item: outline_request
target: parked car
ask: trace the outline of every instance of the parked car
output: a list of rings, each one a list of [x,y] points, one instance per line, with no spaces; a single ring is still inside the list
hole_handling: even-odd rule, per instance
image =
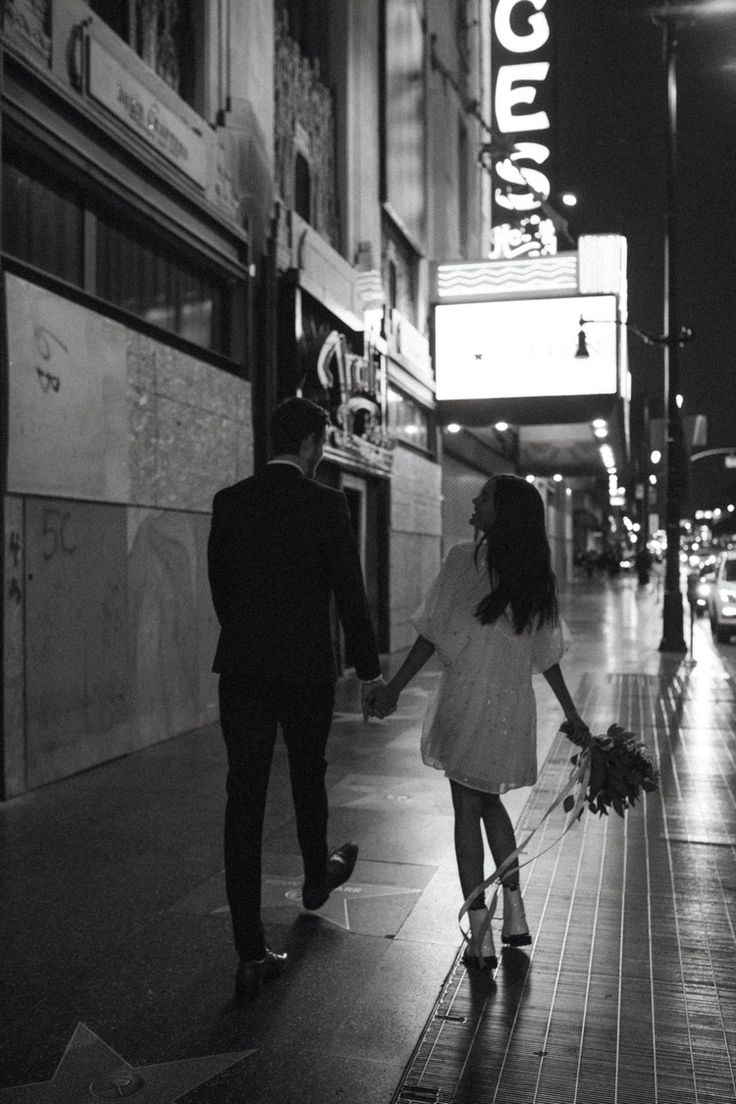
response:
[[[710,624],[713,635],[720,642],[727,642],[733,632],[736,632],[736,550],[722,552],[716,564],[715,578],[709,599],[710,607]]]
[[[688,576],[688,599],[693,608],[694,613],[696,617],[702,617],[710,610],[711,597],[716,577],[715,567],[713,563],[702,563],[699,568],[692,570]]]

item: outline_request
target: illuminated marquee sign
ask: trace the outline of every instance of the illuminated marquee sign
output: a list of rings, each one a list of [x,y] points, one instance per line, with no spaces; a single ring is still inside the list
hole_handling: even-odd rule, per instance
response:
[[[550,142],[552,90],[550,77],[551,33],[549,18],[552,0],[493,0],[492,14],[493,126],[498,148],[510,150],[507,157],[496,153],[493,159],[492,220],[492,258],[551,255],[558,251],[553,221],[540,213],[540,206],[550,195],[550,181],[547,174],[551,151]]]
[[[439,401],[531,398],[588,395],[612,395],[618,393],[616,302],[614,294],[532,299],[439,304],[435,307],[435,340],[436,396]],[[580,316],[598,320],[586,328],[588,357],[576,357]]]

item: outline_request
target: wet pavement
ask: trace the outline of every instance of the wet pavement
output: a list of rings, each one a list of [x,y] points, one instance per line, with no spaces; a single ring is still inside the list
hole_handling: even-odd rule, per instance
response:
[[[522,951],[504,951],[496,976],[469,976],[459,962],[458,889],[453,854],[449,788],[443,776],[422,766],[417,750],[421,717],[438,672],[430,666],[414,681],[392,718],[363,725],[355,680],[342,679],[328,755],[332,844],[354,838],[362,847],[354,878],[315,915],[299,908],[300,867],[283,745],[276,750],[265,834],[264,916],[271,943],[290,952],[290,968],[253,1003],[239,1008],[231,999],[235,963],[224,891],[221,854],[225,759],[218,728],[199,730],[0,805],[3,857],[1,939],[0,1102],[77,1102],[131,1097],[142,1102],[354,1102],[427,1101],[610,1104],[736,1102],[736,828],[736,740],[734,736],[736,643],[713,645],[706,621],[694,625],[694,658],[659,654],[661,593],[623,578],[576,582],[562,601],[575,641],[564,662],[569,684],[594,731],[617,721],[642,733],[661,769],[661,789],[622,819],[589,814],[543,856],[533,856],[560,832],[564,816],[551,817],[530,846],[522,882],[535,943]],[[538,680],[540,781],[504,799],[520,830],[534,826],[567,777],[571,747],[557,732],[561,714],[543,680]]]

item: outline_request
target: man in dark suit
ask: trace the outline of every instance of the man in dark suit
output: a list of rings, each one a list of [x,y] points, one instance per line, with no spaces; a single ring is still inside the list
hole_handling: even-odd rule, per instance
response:
[[[333,594],[358,677],[362,680],[364,707],[371,690],[383,683],[356,543],[353,537],[345,495],[313,480],[324,447],[327,413],[306,399],[291,398],[275,409],[270,425],[274,458],[257,474],[215,494],[208,550],[209,582],[221,630],[213,668],[219,675],[220,718],[228,756],[227,799],[225,822],[225,868],[227,893],[240,963],[236,977],[236,995],[245,1000],[258,995],[263,983],[284,970],[287,957],[268,948],[261,920],[261,851],[267,788],[278,723],[287,747],[298,839],[304,863],[302,904],[312,910],[324,905],[331,891],[350,877],[357,859],[357,846],[348,842],[328,856],[325,748],[332,719],[337,673],[330,630],[330,601]]]

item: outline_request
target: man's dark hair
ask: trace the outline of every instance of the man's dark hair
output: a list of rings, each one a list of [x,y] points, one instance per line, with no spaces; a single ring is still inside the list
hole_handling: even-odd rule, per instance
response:
[[[328,415],[325,409],[310,400],[294,396],[282,402],[273,412],[270,423],[270,434],[274,454],[297,454],[304,440],[308,437],[314,435],[320,436],[328,422]]]

